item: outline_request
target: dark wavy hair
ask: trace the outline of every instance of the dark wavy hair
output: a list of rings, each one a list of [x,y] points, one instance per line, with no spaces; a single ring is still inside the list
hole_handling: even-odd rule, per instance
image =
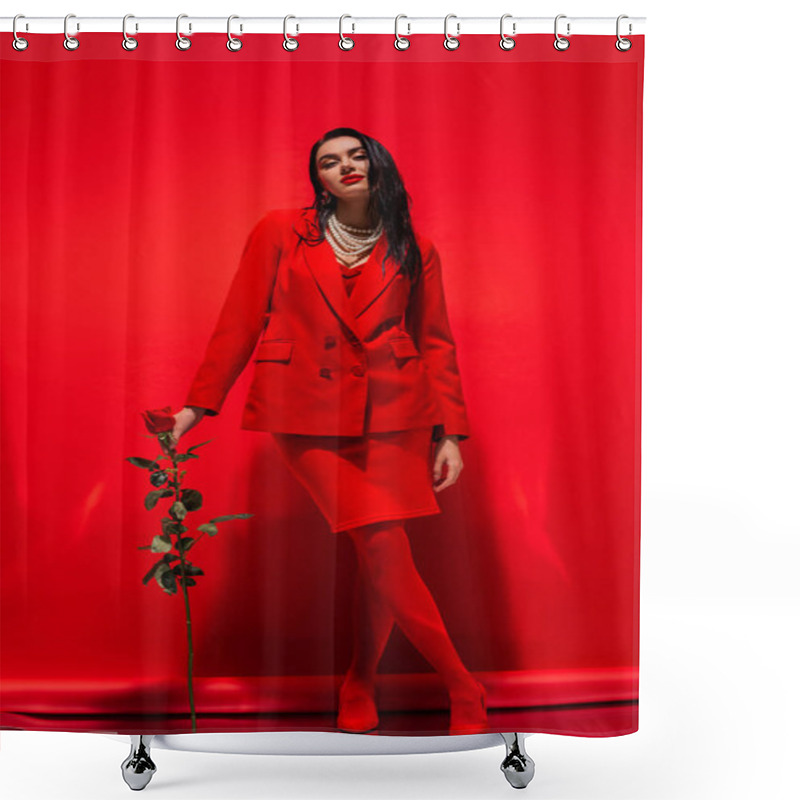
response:
[[[383,223],[387,241],[387,248],[381,267],[385,276],[385,260],[392,257],[407,274],[413,284],[421,273],[421,256],[410,218],[409,208],[411,201],[392,156],[382,144],[373,138],[355,129],[347,127],[338,127],[328,131],[312,146],[309,159],[309,175],[315,194],[314,203],[303,208],[310,210],[315,209],[318,236],[307,240],[313,244],[318,244],[325,240],[325,231],[329,217],[336,208],[337,198],[331,194],[326,201],[323,195],[324,187],[318,177],[316,160],[319,147],[325,142],[335,137],[348,136],[358,139],[366,150],[369,160],[368,180],[369,188],[368,214],[372,217],[376,215]]]

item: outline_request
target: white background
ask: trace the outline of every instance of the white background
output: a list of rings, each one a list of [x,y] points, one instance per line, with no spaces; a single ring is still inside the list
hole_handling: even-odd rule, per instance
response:
[[[446,16],[542,16],[647,17],[644,104],[643,361],[640,732],[629,736],[600,739],[534,734],[526,742],[538,768],[526,796],[544,799],[691,800],[798,797],[800,779],[790,765],[800,751],[798,669],[798,502],[800,491],[798,416],[798,254],[793,242],[798,227],[797,6],[789,3],[655,2],[536,4],[385,2],[210,3],[139,2],[135,7],[108,0],[70,4],[29,0],[1,12],[3,16],[172,16],[340,16]],[[382,756],[241,756],[152,751],[159,769],[145,793],[166,798],[461,798],[509,797],[512,791],[499,770],[502,746],[473,752]],[[130,795],[118,769],[128,745],[99,735],[1,731],[0,736],[0,792],[3,798],[105,798]],[[534,607],[508,610],[523,619],[544,612]],[[0,47],[10,47],[10,33],[3,32]]]

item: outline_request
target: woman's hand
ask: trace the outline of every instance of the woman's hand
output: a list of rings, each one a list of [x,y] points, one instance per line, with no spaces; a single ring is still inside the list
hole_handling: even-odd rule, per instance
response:
[[[193,406],[183,407],[183,409],[174,415],[175,420],[175,424],[172,430],[172,441],[168,448],[162,447],[166,455],[174,459],[175,453],[175,448],[182,435],[198,424],[205,414],[205,409]]]
[[[454,484],[457,480],[463,467],[463,463],[458,442],[458,437],[454,435],[445,435],[438,441],[436,450],[433,471],[434,483],[433,490],[438,492]],[[447,476],[441,484],[438,483],[442,474],[442,466],[447,464]]]

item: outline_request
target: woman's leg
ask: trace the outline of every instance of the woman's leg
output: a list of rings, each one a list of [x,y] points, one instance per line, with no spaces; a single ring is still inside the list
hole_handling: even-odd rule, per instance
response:
[[[345,680],[371,687],[375,681],[378,665],[394,625],[394,617],[391,611],[381,598],[375,593],[369,582],[362,574],[362,569],[359,565],[353,595],[354,647],[353,657]]]
[[[357,732],[366,732],[378,726],[379,720],[375,699],[375,682],[378,665],[394,624],[393,614],[362,574],[360,560],[353,595],[354,649],[351,663],[339,690],[339,705],[337,725],[342,731]]]
[[[435,601],[415,566],[406,532],[402,521],[391,521],[355,528],[347,530],[355,544],[362,577],[385,604],[407,638],[443,677],[452,698],[476,697],[478,686],[461,660],[450,639]],[[380,641],[373,632],[371,656],[364,664],[371,664],[376,652],[375,645]]]

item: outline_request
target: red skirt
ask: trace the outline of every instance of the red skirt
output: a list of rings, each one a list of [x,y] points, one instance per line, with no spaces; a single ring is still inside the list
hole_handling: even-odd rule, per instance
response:
[[[326,519],[333,533],[365,524],[441,513],[433,488],[433,454],[432,427],[373,433],[362,436],[326,436],[271,432],[278,450],[288,468],[305,488]]]

